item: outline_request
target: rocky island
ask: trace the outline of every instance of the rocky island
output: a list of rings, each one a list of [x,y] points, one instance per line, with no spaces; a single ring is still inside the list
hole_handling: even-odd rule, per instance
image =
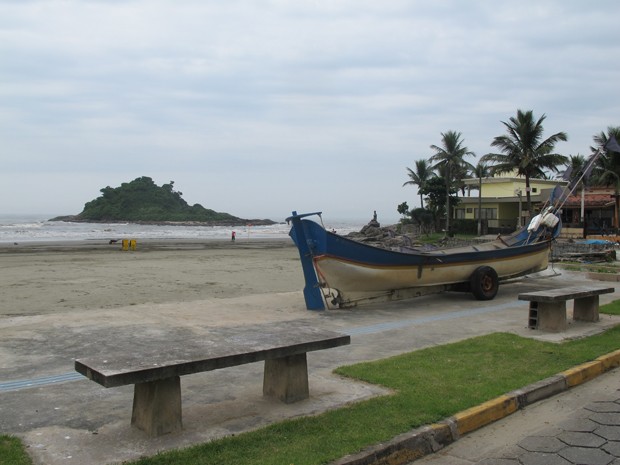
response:
[[[243,219],[227,213],[218,212],[206,208],[199,204],[189,205],[182,197],[182,193],[174,190],[174,181],[158,187],[150,177],[144,176],[115,188],[107,187],[100,190],[101,196],[86,203],[82,212],[76,215],[61,216],[53,218],[49,221],[88,222],[104,222],[108,223],[125,222],[148,224],[210,225],[215,226],[231,226],[244,225],[250,223],[254,225],[268,225],[276,223],[268,219]]]

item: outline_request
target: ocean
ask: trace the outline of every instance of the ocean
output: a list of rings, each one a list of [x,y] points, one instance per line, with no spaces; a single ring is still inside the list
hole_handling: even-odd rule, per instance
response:
[[[268,226],[260,226],[248,225],[238,227],[222,226],[199,226],[147,225],[127,223],[74,223],[58,221],[48,221],[56,215],[0,215],[0,243],[101,240],[140,239],[230,239],[232,232],[236,232],[237,239],[286,239],[291,227],[285,223],[280,223]],[[343,235],[353,231],[359,231],[365,223],[361,221],[337,221],[335,222],[324,222],[326,228],[333,230]],[[317,216],[314,221],[319,221]]]

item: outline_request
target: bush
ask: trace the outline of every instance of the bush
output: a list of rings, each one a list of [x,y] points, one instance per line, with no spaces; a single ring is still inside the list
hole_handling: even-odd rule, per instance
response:
[[[470,234],[477,235],[477,220],[471,219],[455,219],[451,221],[451,232],[459,234]]]

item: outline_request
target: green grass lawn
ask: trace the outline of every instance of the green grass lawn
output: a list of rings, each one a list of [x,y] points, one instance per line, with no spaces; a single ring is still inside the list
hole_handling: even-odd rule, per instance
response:
[[[420,426],[438,421],[475,405],[620,348],[620,325],[599,335],[558,344],[537,341],[506,333],[498,333],[425,349],[378,361],[337,368],[336,372],[341,375],[389,387],[395,394],[372,399],[315,416],[281,422],[255,431],[180,450],[166,452],[131,463],[138,465],[163,465],[252,464],[261,465],[278,464],[313,465],[330,462],[372,444],[388,440],[399,434]],[[28,464],[28,461],[3,461],[6,449],[19,455],[20,444],[5,437],[0,437],[0,464]],[[600,308],[605,313],[620,311],[620,301]]]
[[[26,453],[20,440],[14,437],[6,435],[0,435],[0,465],[31,465],[32,462]]]
[[[611,303],[604,305],[600,306],[599,312],[602,313],[614,315],[620,315],[620,300],[618,300]]]
[[[620,326],[601,335],[558,345],[532,340],[505,333],[498,333],[422,350],[379,361],[339,368],[336,373],[394,389],[396,394],[373,399],[313,417],[287,421],[235,437],[174,452],[170,452],[136,462],[141,465],[162,464],[277,464],[288,463],[297,465],[326,463],[375,443],[388,440],[397,435],[419,426],[441,420],[460,411],[507,392],[547,377],[620,347]]]

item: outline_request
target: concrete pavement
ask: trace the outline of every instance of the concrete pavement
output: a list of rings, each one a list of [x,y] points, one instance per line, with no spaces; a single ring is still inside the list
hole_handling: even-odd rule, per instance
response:
[[[70,316],[57,315],[54,320],[13,318],[0,332],[0,432],[15,434],[23,439],[35,463],[49,465],[72,463],[99,465],[131,460],[163,450],[182,447],[249,430],[286,418],[312,414],[384,393],[381,388],[340,379],[330,373],[337,366],[381,358],[426,347],[499,331],[556,342],[597,333],[620,322],[620,318],[603,315],[598,323],[572,322],[564,333],[543,333],[527,328],[528,304],[516,299],[518,293],[580,284],[601,285],[579,273],[564,272],[561,276],[522,280],[502,285],[497,298],[489,302],[477,302],[467,294],[448,293],[388,304],[377,304],[352,310],[309,312],[293,306],[294,319],[301,323],[351,334],[352,345],[309,355],[310,399],[291,405],[280,405],[262,397],[262,363],[182,377],[184,430],[180,433],[150,439],[130,426],[132,386],[107,389],[73,374],[73,360],[98,353],[131,350],[137,344],[181,344],[188,338],[206,337],[210,329],[208,321],[218,311],[252,307],[257,321],[268,319],[276,325],[282,314],[282,304],[274,310],[273,296],[253,296],[246,300],[202,302],[197,309],[194,303],[179,304],[172,309],[166,306],[135,306],[111,311],[95,320],[76,323]],[[301,293],[283,293],[274,297],[301,303]],[[601,303],[619,299],[619,290],[601,297]]]

